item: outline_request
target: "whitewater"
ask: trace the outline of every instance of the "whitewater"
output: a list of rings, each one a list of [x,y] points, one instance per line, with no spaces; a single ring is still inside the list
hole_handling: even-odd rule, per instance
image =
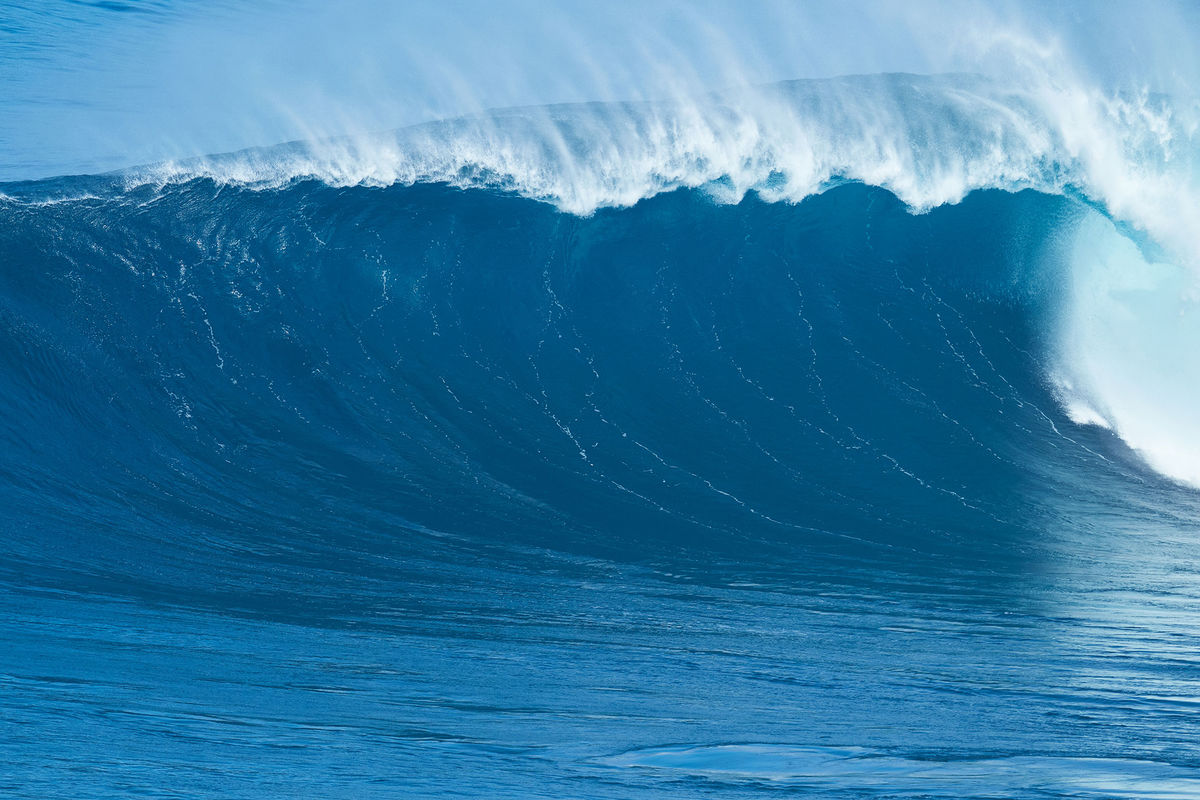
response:
[[[738,36],[772,37],[747,21],[707,48],[723,80],[626,64],[644,94],[463,109],[398,126],[288,115],[287,135],[205,156],[184,149],[139,163],[133,138],[121,168],[70,170],[68,163],[104,164],[99,139],[70,145],[38,130],[41,86],[11,64],[57,63],[68,74],[79,53],[41,48],[59,32],[177,31],[172,47],[199,52],[214,35],[203,13],[169,4],[60,8],[52,21],[13,4],[0,70],[14,92],[0,110],[0,340],[0,642],[1,791],[15,797],[483,797],[1164,798],[1200,797],[1196,712],[1200,699],[1200,420],[1193,401],[1200,383],[1200,103],[1181,80],[1099,79],[1070,38],[981,23],[965,41],[978,70],[844,72],[833,77],[758,81]],[[351,5],[348,12],[418,51],[439,11]],[[781,31],[841,29],[807,6],[771,18]],[[1192,22],[1163,5],[1138,23],[1168,42]],[[576,28],[549,28],[584,60],[601,55],[563,34],[613,23],[581,5]],[[131,91],[154,96],[147,48]],[[506,10],[537,33],[538,9],[513,2]],[[363,33],[357,42],[386,66],[389,50]],[[457,27],[444,52],[479,46]],[[331,18],[305,6],[296,15],[320,30]],[[861,6],[885,20],[895,6]],[[722,5],[704,11],[734,27]]]

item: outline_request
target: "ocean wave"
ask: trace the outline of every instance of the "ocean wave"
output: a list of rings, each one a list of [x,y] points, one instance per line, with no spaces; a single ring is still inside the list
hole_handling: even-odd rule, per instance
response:
[[[1106,251],[1077,249],[1074,275],[1097,277],[1096,262],[1128,250],[1130,237],[1144,253],[1159,247],[1166,254],[1157,261],[1179,265],[1180,277],[1159,298],[1155,313],[1110,302],[1104,310],[1096,307],[1098,287],[1078,280],[1064,302],[1051,377],[1075,419],[1112,427],[1168,476],[1200,483],[1200,467],[1186,454],[1197,451],[1200,433],[1147,435],[1147,420],[1167,414],[1159,400],[1176,407],[1200,383],[1186,370],[1160,372],[1155,381],[1131,380],[1131,364],[1144,360],[1145,350],[1111,347],[1118,311],[1136,319],[1125,341],[1144,340],[1194,341],[1190,330],[1161,329],[1165,319],[1189,319],[1196,296],[1200,191],[1196,179],[1197,131],[1193,106],[1152,93],[1107,95],[1062,80],[1018,88],[975,76],[862,75],[826,81],[796,81],[662,103],[593,104],[505,110],[382,134],[297,143],[126,171],[119,177],[126,189],[204,179],[220,184],[272,190],[313,179],[335,187],[442,183],[461,188],[490,188],[553,204],[558,210],[584,216],[603,208],[628,207],[653,196],[683,188],[701,190],[717,203],[737,203],[751,193],[769,202],[796,203],[846,181],[881,187],[898,197],[915,214],[958,201],[985,188],[1072,196],[1103,211],[1118,226],[1114,235],[1102,235]],[[1156,280],[1148,276],[1162,271],[1136,256],[1121,257],[1126,281]],[[1170,352],[1164,341],[1156,341],[1153,352]]]
[[[277,188],[299,180],[318,180],[334,186],[381,186],[427,182],[504,190],[552,204],[568,213],[587,214],[604,207],[626,207],[656,194],[681,188],[701,188],[720,202],[737,202],[751,191],[770,201],[797,202],[840,182],[853,181],[888,189],[917,213],[960,200],[972,191],[990,188],[1076,194],[1104,208],[1111,215],[1180,250],[1183,257],[1196,259],[1187,231],[1194,230],[1197,116],[1195,103],[1145,92],[1108,94],[1082,85],[1045,81],[1019,87],[971,75],[926,76],[891,74],[787,82],[659,103],[599,103],[510,109],[377,134],[308,141],[156,165],[125,172],[126,186],[172,183],[201,178],[264,189]]]
[[[797,203],[840,184],[859,183],[886,189],[914,213],[923,213],[987,189],[1064,195],[1103,212],[1077,215],[1053,228],[1055,241],[1069,239],[1077,244],[1054,251],[1059,264],[1042,268],[1071,276],[1056,287],[1043,371],[1073,421],[1114,429],[1155,468],[1175,479],[1200,485],[1200,430],[1156,420],[1179,419],[1200,378],[1187,367],[1165,370],[1146,354],[1179,353],[1194,336],[1196,239],[1193,175],[1194,128],[1186,108],[1150,93],[1109,97],[1060,84],[1015,90],[992,79],[970,76],[875,75],[759,86],[668,103],[591,104],[512,109],[374,135],[303,142],[140,168],[98,177],[7,185],[8,203],[45,207],[75,200],[92,205],[196,202],[188,185],[199,182],[269,193],[312,181],[335,188],[438,184],[512,194],[546,203],[560,212],[585,217],[605,208],[627,208],[665,192],[696,189],[718,204],[737,204],[751,194],[765,202]],[[221,228],[220,215],[239,212],[219,205],[206,208]]]
[[[157,795],[204,797],[758,798],[790,792],[827,798],[1195,798],[1200,792],[1196,678],[1200,664],[1200,419],[1193,406],[1200,389],[1200,110],[1193,85],[1196,4],[876,1],[835,5],[782,0],[548,4],[539,0],[212,2],[0,1],[0,404],[0,717],[6,722],[0,792],[40,798]]]

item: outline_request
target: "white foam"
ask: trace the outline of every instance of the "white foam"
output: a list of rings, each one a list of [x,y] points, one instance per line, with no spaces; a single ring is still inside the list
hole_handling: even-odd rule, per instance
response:
[[[1100,411],[1092,406],[1085,393],[1080,391],[1066,375],[1060,373],[1051,376],[1051,380],[1060,403],[1071,421],[1080,426],[1093,426],[1111,430],[1113,425]]]
[[[719,201],[736,202],[752,189],[770,200],[799,201],[838,180],[855,180],[889,189],[917,211],[957,201],[973,190],[987,187],[1060,189],[1064,142],[1037,114],[1026,98],[1002,92],[995,84],[971,78],[923,78],[915,76],[874,76],[748,88],[730,94],[655,104],[591,104],[524,109],[419,126],[395,133],[338,138],[163,165],[128,173],[132,182],[170,182],[200,177],[270,189],[295,180],[316,179],[338,186],[444,182],[459,186],[497,186],[583,215],[608,206],[627,206],[658,193],[682,187],[708,187]]]
[[[796,82],[661,103],[571,105],[513,110],[419,126],[392,133],[336,138],[161,165],[128,172],[130,182],[166,182],[206,177],[225,182],[271,189],[295,180],[316,179],[338,186],[444,182],[459,186],[497,186],[583,215],[605,206],[627,206],[658,193],[682,187],[709,187],[720,201],[736,202],[752,189],[770,200],[798,201],[841,179],[887,187],[917,212],[957,201],[973,190],[1034,188],[1055,193],[1070,185],[1111,210],[1113,214],[1175,245],[1183,242],[1170,220],[1200,221],[1193,168],[1196,115],[1145,94],[1113,97],[1070,83],[1044,82],[1018,89],[977,78],[892,75]]]
[[[1200,488],[1200,414],[1195,403],[1200,394],[1200,307],[1197,302],[1195,273],[1176,264],[1150,260],[1107,219],[1094,212],[1080,222],[1071,255],[1069,292],[1059,321],[1056,371],[1069,378],[1060,379],[1061,398],[1068,413],[1080,424],[1100,424],[1114,430],[1158,472]]]

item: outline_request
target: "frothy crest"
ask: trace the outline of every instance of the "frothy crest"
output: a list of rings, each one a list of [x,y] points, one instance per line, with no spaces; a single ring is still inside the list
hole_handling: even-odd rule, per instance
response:
[[[1197,110],[1149,93],[1110,95],[1057,80],[1019,89],[975,76],[884,75],[783,83],[660,103],[584,104],[514,109],[406,128],[396,132],[307,141],[131,170],[124,176],[129,184],[177,182],[200,178],[259,188],[275,188],[299,180],[320,180],[339,187],[442,182],[461,187],[490,187],[548,202],[569,213],[588,214],[600,208],[628,206],[653,195],[683,187],[708,189],[719,202],[737,202],[751,190],[772,201],[797,202],[839,181],[859,181],[889,189],[916,212],[959,201],[971,191],[988,188],[1078,192],[1193,262],[1200,250],[1190,235],[1200,225],[1195,156]]]

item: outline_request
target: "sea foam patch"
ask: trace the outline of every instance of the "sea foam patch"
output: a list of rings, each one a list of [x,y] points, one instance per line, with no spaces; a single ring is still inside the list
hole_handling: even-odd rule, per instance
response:
[[[603,759],[604,764],[617,767],[651,769],[694,775],[717,781],[769,781],[811,789],[832,788],[885,792],[887,797],[924,797],[993,798],[1016,789],[1085,798],[1137,798],[1141,800],[1182,800],[1200,795],[1200,780],[1190,771],[1150,761],[1106,758],[1081,758],[1027,755],[983,758],[933,759],[906,757],[859,747],[798,746],[777,744],[724,744],[654,748],[634,751]]]

